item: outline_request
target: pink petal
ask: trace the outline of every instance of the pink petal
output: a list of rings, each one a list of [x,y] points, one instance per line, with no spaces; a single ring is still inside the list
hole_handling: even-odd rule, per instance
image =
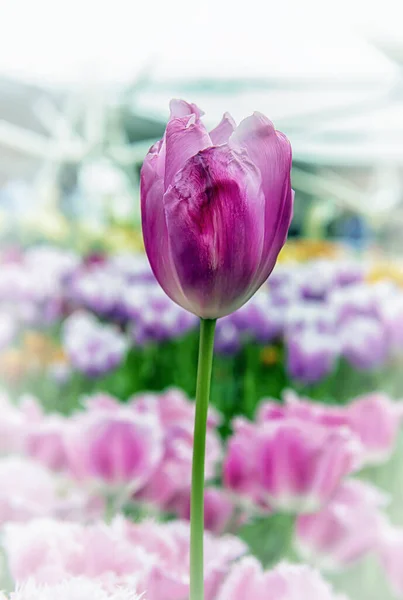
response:
[[[205,114],[196,104],[190,103],[180,99],[172,99],[170,102],[170,119],[179,118],[190,115],[195,114],[198,119]]]
[[[259,169],[261,173],[264,193],[266,198],[264,250],[260,267],[260,284],[264,282],[272,270],[278,253],[285,241],[292,214],[293,194],[291,189],[290,174],[292,155],[290,143],[283,134],[275,130],[273,125],[263,114],[255,113],[250,117],[244,119],[237,128],[229,141],[230,145],[236,148],[244,148],[247,152],[249,157]]]
[[[194,156],[200,151],[211,146],[211,140],[203,124],[194,115],[175,118],[168,123],[165,134],[166,146],[165,175],[165,183],[164,187],[165,192],[173,182],[174,177],[185,164],[187,160]]]
[[[249,557],[242,560],[240,564],[236,564],[221,588],[217,600],[245,600],[248,598],[255,599],[255,596],[258,586],[263,576],[262,570],[258,562],[255,558]]]
[[[146,251],[151,267],[156,278],[168,296],[186,308],[186,300],[181,289],[175,267],[171,255],[163,201],[164,187],[163,180],[157,173],[158,158],[157,154],[148,154],[144,162],[141,173],[141,205],[143,237]]]
[[[221,121],[210,133],[210,137],[213,145],[220,145],[228,142],[229,138],[233,133],[236,127],[236,123],[230,114],[226,112],[223,117]]]

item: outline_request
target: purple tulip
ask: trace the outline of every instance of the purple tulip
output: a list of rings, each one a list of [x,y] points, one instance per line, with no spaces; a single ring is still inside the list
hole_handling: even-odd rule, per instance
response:
[[[237,128],[229,115],[225,114],[220,124],[210,134],[203,126],[200,109],[183,101],[171,101],[171,115],[164,137],[150,149],[142,167],[141,184],[142,224],[146,251],[155,276],[164,290],[175,302],[196,315],[205,318],[218,318],[233,312],[247,301],[265,281],[273,269],[279,252],[285,241],[292,214],[293,194],[290,181],[291,147],[286,137],[275,129],[267,118],[258,113],[244,120]]]

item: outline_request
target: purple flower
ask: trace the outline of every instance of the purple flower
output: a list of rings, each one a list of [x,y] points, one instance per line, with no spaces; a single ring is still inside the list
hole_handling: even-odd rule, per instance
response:
[[[235,312],[232,316],[233,321],[246,338],[250,337],[262,343],[268,343],[278,336],[282,331],[284,319],[284,310],[272,303],[271,298],[266,289],[263,289],[257,294],[245,305]]]
[[[90,377],[97,377],[114,369],[123,361],[127,348],[127,341],[123,334],[114,326],[101,324],[90,314],[83,312],[77,312],[70,316],[64,323],[63,340],[63,345],[67,355],[74,368]]]
[[[246,119],[236,128],[232,118],[226,114],[220,124],[210,133],[203,126],[200,109],[183,101],[171,101],[171,116],[163,139],[151,148],[144,162],[141,175],[142,224],[146,251],[155,276],[166,293],[177,303],[198,316],[205,318],[215,318],[225,316],[243,305],[265,281],[274,267],[278,254],[286,239],[292,212],[293,194],[290,181],[291,147],[285,136],[276,130],[267,118],[258,113]]]
[[[241,338],[239,329],[235,324],[233,315],[228,315],[218,321],[216,330],[215,341],[215,351],[220,354],[227,354],[229,355],[237,353],[241,347]]]
[[[347,320],[339,332],[339,337],[343,354],[348,361],[356,368],[365,370],[378,368],[385,363],[389,354],[389,345],[388,340],[384,326],[379,320],[370,317],[358,316]]]
[[[75,301],[79,305],[89,309],[100,315],[112,315],[117,311],[122,296],[124,283],[122,276],[121,276],[106,265],[101,265],[91,269],[79,272],[72,281],[70,293]]]
[[[131,333],[135,344],[141,346],[153,341],[162,341],[180,337],[197,326],[197,318],[180,307],[167,297],[158,285],[153,284],[132,285],[125,290],[122,305],[125,315],[132,320]]]
[[[287,368],[288,372],[292,378],[304,383],[311,384],[319,381],[333,371],[339,354],[339,346],[337,340],[334,335],[322,333],[311,327],[291,333],[286,340],[287,348]]]

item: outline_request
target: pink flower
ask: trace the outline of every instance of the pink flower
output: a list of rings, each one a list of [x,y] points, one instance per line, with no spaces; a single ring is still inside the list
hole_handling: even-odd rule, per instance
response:
[[[69,429],[66,433],[65,440],[70,471],[78,480],[93,480],[114,486],[129,486],[133,492],[144,486],[158,466],[162,456],[162,433],[158,420],[150,414],[143,415],[137,414],[128,407],[123,406],[118,409],[95,410],[83,415],[78,415],[69,423]]]
[[[397,598],[403,598],[403,528],[394,527],[386,523],[381,538],[378,550],[378,556],[387,576],[391,589]]]
[[[168,552],[159,555],[159,559],[149,573],[148,580],[144,585],[144,589],[147,590],[147,600],[182,600],[189,597],[189,547],[190,531],[188,523],[180,522],[173,522],[162,526],[166,533],[167,538],[171,540],[172,545]],[[238,538],[228,535],[217,538],[206,532],[204,542],[204,548],[205,600],[214,600],[232,561],[240,557],[246,551],[246,547]]]
[[[394,450],[397,436],[400,429],[401,421],[403,415],[402,408],[402,404],[391,400],[387,395],[379,393],[373,393],[355,399],[347,408],[347,412],[348,424],[352,431],[355,432],[360,439],[365,451],[365,462],[371,464],[376,464],[384,462],[390,457]]]
[[[27,425],[25,416],[17,407],[13,406],[5,393],[0,393],[0,411],[1,415],[0,424],[0,454],[4,454],[14,452],[22,452],[24,448],[26,429],[26,425]]]
[[[327,405],[304,398],[300,398],[293,392],[289,391],[284,394],[284,405],[274,401],[264,401],[259,408],[257,419],[260,423],[279,419],[294,418],[305,420],[336,428],[342,427],[347,428],[359,438],[363,448],[362,460],[367,464],[378,464],[388,459],[393,452],[403,416],[402,403],[394,401],[385,394],[377,393],[368,394],[354,399],[346,406]]]
[[[293,390],[286,390],[283,395],[284,404],[281,404],[277,401],[266,400],[261,403],[258,410],[257,419],[259,423],[290,417],[309,421],[331,427],[348,426],[348,419],[344,406],[329,405],[313,401],[308,398],[299,397]]]
[[[25,452],[30,456],[36,459],[51,469],[61,470],[67,467],[67,458],[64,443],[64,432],[67,426],[67,420],[59,415],[50,415],[43,417],[41,421],[32,425],[27,432],[25,439]]]
[[[136,499],[150,503],[159,508],[167,508],[170,502],[176,497],[187,494],[190,486],[193,444],[193,426],[195,406],[180,390],[171,389],[161,394],[147,394],[134,397],[129,405],[133,411],[141,415],[151,415],[160,420],[163,440],[163,456],[156,470],[151,475],[147,483],[136,495]],[[219,422],[219,418],[215,411],[209,408],[206,442],[206,452],[205,475],[206,479],[212,478],[216,473],[218,463],[222,455],[221,444],[215,426]]]
[[[32,460],[14,456],[10,456],[0,460],[0,523],[5,523],[11,521],[25,521],[35,517],[44,516],[53,513],[57,502],[57,490],[54,475],[43,466]]]
[[[296,565],[281,563],[271,570],[264,572],[260,564],[255,558],[248,557],[235,564],[217,596],[216,600],[244,600],[248,599],[259,600],[344,600],[348,600],[336,594],[327,582],[323,580],[319,573],[304,565]]]
[[[185,394],[182,390],[175,388],[170,388],[163,392],[158,394],[151,393],[134,395],[130,400],[130,404],[134,410],[142,413],[146,412],[150,412],[158,415],[163,426],[168,428],[176,424],[181,423],[194,424],[195,405]],[[214,407],[209,406],[207,425],[208,429],[212,429],[220,424],[221,417]]]
[[[241,417],[233,421],[233,425],[235,433],[228,443],[227,453],[223,465],[223,479],[226,487],[237,495],[240,500],[245,504],[263,504],[261,487],[258,481],[258,468],[256,460],[257,444],[256,434],[258,428]]]
[[[73,577],[54,585],[38,585],[32,581],[20,586],[11,595],[11,600],[54,600],[57,598],[59,600],[140,600],[140,596],[132,589],[118,586],[111,590],[108,590],[98,581],[80,577],[75,578]],[[4,596],[0,595],[0,600],[6,600]]]
[[[23,585],[28,579],[38,584],[57,584],[73,576],[98,579],[107,590],[116,585],[130,586],[137,590],[147,590],[147,600],[183,600],[189,596],[189,523],[175,522],[163,524],[147,522],[134,524],[117,517],[109,526],[103,523],[84,526],[79,524],[54,521],[46,519],[34,520],[23,526],[14,524],[5,527],[4,548],[10,572],[16,582]],[[224,536],[219,539],[206,532],[205,537],[205,570],[206,600],[214,600],[218,589],[229,571],[231,563],[245,552],[246,546],[234,536]]]
[[[384,517],[380,510],[386,503],[385,497],[375,488],[369,484],[356,480],[349,480],[341,484],[334,497],[320,512],[309,515],[301,515],[297,518],[296,527],[296,547],[303,558],[314,563],[323,570],[338,570],[348,566],[377,548],[380,534],[383,528]]]
[[[303,513],[316,511],[332,498],[342,480],[357,467],[361,448],[356,438],[348,430],[341,428],[332,428],[307,420],[286,417],[254,425],[241,421],[237,421],[235,434],[229,443],[227,455],[224,464],[224,482],[231,490],[256,502],[282,511]]]
[[[247,118],[237,128],[229,114],[225,114],[220,124],[209,134],[201,121],[201,112],[195,105],[174,99],[171,103],[171,115],[163,139],[151,148],[142,166],[141,183],[142,225],[146,251],[153,271],[162,288],[175,302],[196,315],[206,318],[221,317],[234,311],[245,303],[265,281],[273,269],[279,252],[285,241],[292,213],[293,195],[290,182],[291,148],[286,136],[275,130],[272,123],[259,112]]]
[[[100,579],[106,584],[138,580],[154,562],[153,557],[148,555],[140,545],[135,545],[125,536],[122,522],[117,518],[110,527],[101,522],[86,526],[77,523],[56,521],[51,519],[36,519],[24,525],[10,524],[5,527],[4,546],[11,576],[19,584],[31,579],[39,584],[55,584],[63,581],[71,576],[81,576]]]
[[[346,430],[329,428],[295,419],[265,424],[258,433],[257,446],[255,456],[258,482],[263,490],[269,504],[278,510],[302,513],[316,511],[332,498],[343,478],[357,468],[359,455],[361,449],[355,438]]]
[[[214,533],[219,534],[223,533],[231,523],[234,516],[234,510],[235,506],[228,493],[224,490],[217,488],[206,488],[204,495],[204,521],[205,529]],[[169,503],[168,510],[176,515],[181,519],[190,520],[190,489],[185,493],[179,494]]]

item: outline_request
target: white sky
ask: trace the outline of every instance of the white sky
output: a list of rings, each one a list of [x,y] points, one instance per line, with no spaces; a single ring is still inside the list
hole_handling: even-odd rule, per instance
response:
[[[309,76],[335,78],[339,76],[389,77],[393,70],[390,64],[364,40],[367,34],[399,39],[403,18],[403,0],[259,0],[203,0],[199,2],[176,0],[0,0],[0,73],[52,82],[75,82],[85,80],[88,76],[118,81],[127,80],[150,64],[157,79],[193,76]]]

